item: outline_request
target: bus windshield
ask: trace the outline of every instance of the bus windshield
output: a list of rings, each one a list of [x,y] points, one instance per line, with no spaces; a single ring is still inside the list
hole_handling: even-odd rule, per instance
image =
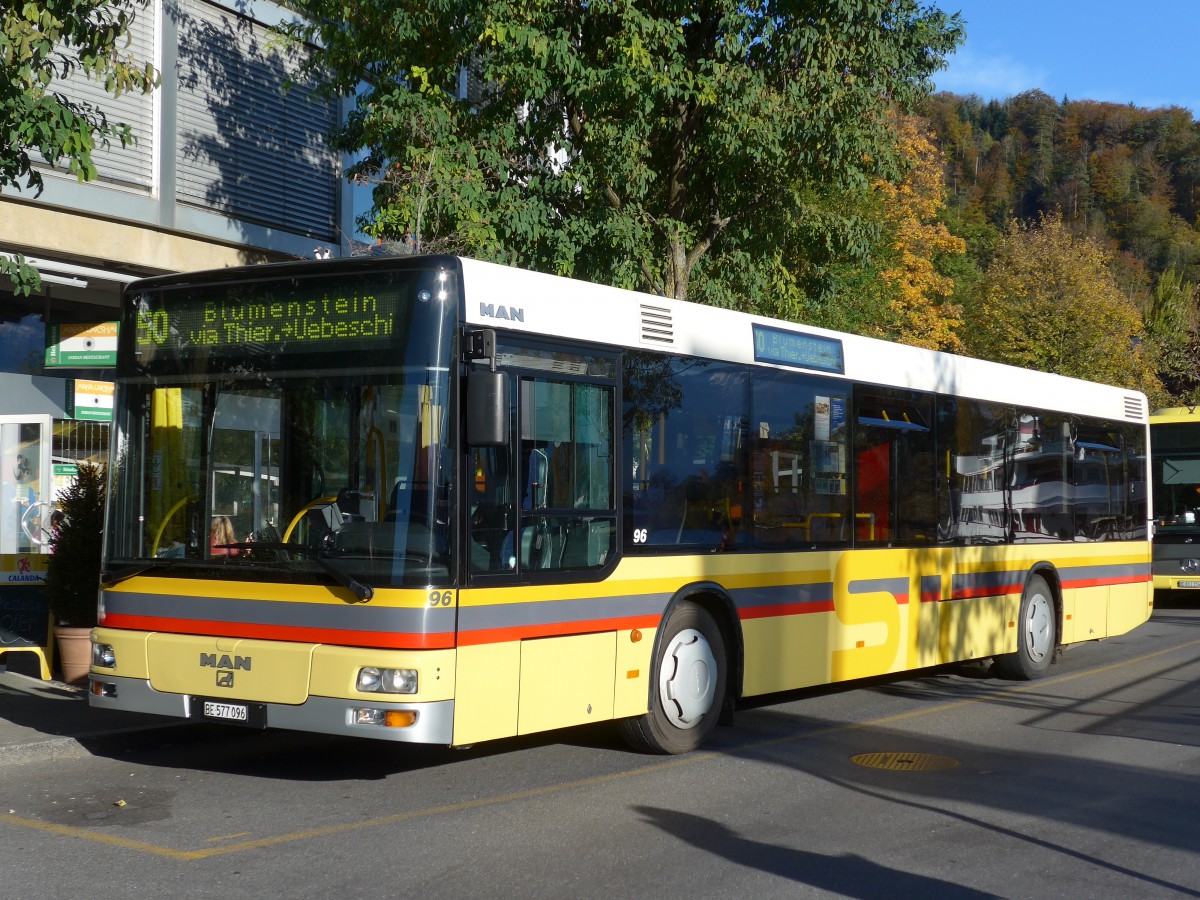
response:
[[[1151,423],[1151,434],[1153,469],[1153,502],[1156,533],[1164,535],[1200,532],[1200,422]]]
[[[454,570],[451,519],[455,455],[449,443],[457,297],[454,274],[425,263],[425,267],[357,269],[353,277],[319,274],[212,285],[200,291],[179,280],[128,297],[121,338],[132,344],[121,370],[106,558],[108,577],[159,567],[166,573],[208,568],[207,577],[381,586],[425,584],[446,580]]]

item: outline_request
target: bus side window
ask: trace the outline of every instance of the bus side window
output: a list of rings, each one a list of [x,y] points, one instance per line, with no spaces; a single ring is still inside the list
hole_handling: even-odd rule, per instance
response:
[[[936,476],[934,462],[932,403],[928,396],[905,390],[874,389],[856,394],[854,450],[855,470],[855,542],[867,544],[933,544],[937,539]]]
[[[624,520],[624,542],[627,549],[646,547],[712,552],[734,550],[743,534],[747,460],[748,375],[744,367],[690,358],[631,352],[625,357],[625,453],[624,484],[626,508],[631,512]]]
[[[811,376],[772,371],[754,373],[749,437],[751,466],[750,476],[753,540],[758,547],[777,548],[848,545],[851,536],[849,499],[846,492],[846,417],[847,399],[844,386]]]

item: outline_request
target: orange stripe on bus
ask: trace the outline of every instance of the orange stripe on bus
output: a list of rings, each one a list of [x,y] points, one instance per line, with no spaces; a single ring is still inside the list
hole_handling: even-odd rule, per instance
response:
[[[994,586],[952,590],[951,600],[971,599],[1022,593],[1024,586],[1018,583],[998,587]]]
[[[1132,575],[1113,579],[1093,579],[1063,580],[1063,588],[1070,588],[1093,587],[1125,584],[1144,583],[1150,581],[1153,576],[1147,575]]]
[[[780,604],[743,608],[738,610],[739,618],[743,620],[767,618],[825,612],[831,612],[835,609],[833,601],[819,601],[790,604]]]

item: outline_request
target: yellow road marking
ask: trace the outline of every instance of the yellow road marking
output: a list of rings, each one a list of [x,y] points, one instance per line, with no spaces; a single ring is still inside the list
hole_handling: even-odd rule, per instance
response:
[[[739,745],[730,750],[698,753],[630,770],[477,799],[277,835],[218,847],[188,851],[169,848],[73,826],[53,824],[12,814],[0,816],[0,822],[59,835],[97,842],[181,861],[191,861],[311,839],[530,799],[644,776],[683,766],[709,761],[732,752],[742,752],[787,744],[827,735],[876,727],[964,707],[980,701],[994,701],[1114,670],[1200,645],[1198,639],[1131,659],[1003,690],[984,696],[971,697],[858,723],[850,723]]]

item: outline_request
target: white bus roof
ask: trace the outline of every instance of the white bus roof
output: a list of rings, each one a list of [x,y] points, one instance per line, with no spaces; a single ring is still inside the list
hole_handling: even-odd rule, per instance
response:
[[[462,258],[468,324],[626,347],[750,364],[765,364],[755,356],[754,326],[766,326],[799,335],[840,342],[843,364],[841,373],[800,366],[777,364],[776,368],[979,399],[1143,424],[1147,422],[1147,398],[1137,391],[864,337],[796,324],[744,313]]]

